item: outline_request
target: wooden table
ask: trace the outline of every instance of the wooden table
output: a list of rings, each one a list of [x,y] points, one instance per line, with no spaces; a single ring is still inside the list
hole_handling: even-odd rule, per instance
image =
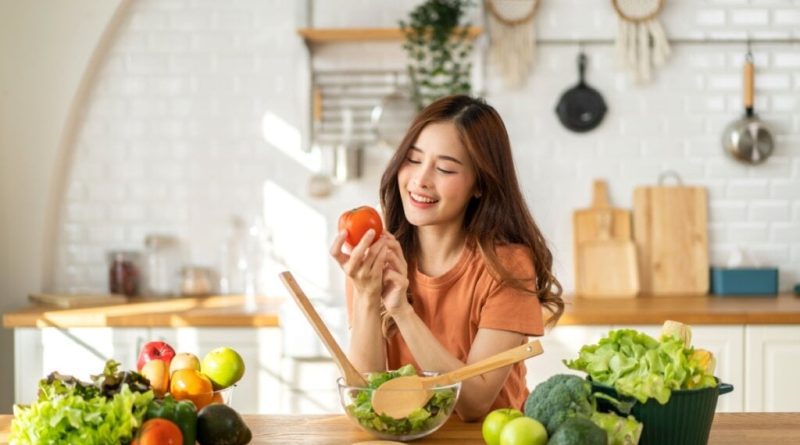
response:
[[[244,415],[245,420],[253,432],[253,444],[300,444],[309,445],[378,444],[379,442],[352,424],[346,417],[339,415],[294,416]],[[718,413],[713,424],[709,444],[715,445],[728,444],[745,444],[750,445],[765,444],[800,444],[800,413]],[[480,423],[464,423],[452,417],[440,430],[428,437],[412,442],[421,445],[429,444],[448,445],[482,445]],[[0,444],[7,444],[11,419],[10,415],[0,415]]]

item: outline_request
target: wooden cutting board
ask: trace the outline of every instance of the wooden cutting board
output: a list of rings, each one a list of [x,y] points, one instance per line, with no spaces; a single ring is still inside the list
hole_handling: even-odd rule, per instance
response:
[[[635,245],[632,240],[631,225],[631,211],[624,209],[611,207],[606,180],[596,179],[593,184],[592,207],[578,210],[573,213],[573,245],[575,280],[576,294],[587,297],[635,297],[639,291],[636,251]]]
[[[640,291],[636,247],[631,239],[626,240],[612,239],[611,224],[610,218],[601,218],[599,239],[581,242],[577,245],[575,261],[576,287],[576,294],[583,297],[596,298],[628,298],[637,296]]]
[[[118,304],[128,302],[128,298],[122,295],[110,294],[86,295],[42,294],[30,294],[29,300],[37,303],[51,305],[63,308],[67,308],[98,305],[109,304]]]
[[[625,241],[632,239],[631,224],[631,211],[621,208],[612,208],[610,201],[606,180],[596,179],[593,184],[592,204],[590,208],[576,210],[573,214],[573,247],[585,241],[598,240],[602,238],[601,232],[609,217],[610,219],[611,231],[610,238]]]
[[[664,295],[707,295],[709,288],[709,254],[707,229],[708,219],[707,189],[700,187],[659,185],[661,186],[637,187],[634,191],[634,207],[633,211],[634,237],[638,250],[641,287],[643,293],[659,296]]]

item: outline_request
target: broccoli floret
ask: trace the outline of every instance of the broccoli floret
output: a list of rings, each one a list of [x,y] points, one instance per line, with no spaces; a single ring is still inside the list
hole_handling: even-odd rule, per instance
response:
[[[607,445],[607,432],[591,421],[583,417],[572,417],[563,422],[561,425],[550,438],[546,445]]]
[[[595,411],[595,401],[592,395],[591,384],[586,380],[575,375],[557,374],[537,386],[529,396],[525,404],[525,415],[541,422],[547,430],[548,434],[552,436],[563,422],[572,417],[580,417],[589,419]]]

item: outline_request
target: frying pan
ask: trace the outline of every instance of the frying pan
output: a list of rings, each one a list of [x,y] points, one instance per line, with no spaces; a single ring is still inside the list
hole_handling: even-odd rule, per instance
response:
[[[724,131],[722,137],[723,149],[735,159],[746,164],[759,164],[765,161],[772,153],[774,146],[771,132],[755,114],[753,105],[754,101],[754,69],[752,53],[748,51],[743,70],[743,77],[745,116],[729,124]]]
[[[585,72],[587,61],[586,55],[582,52],[578,55],[579,80],[578,84],[564,92],[560,98],[556,108],[556,112],[561,123],[568,129],[575,132],[587,132],[597,127],[601,122],[607,110],[605,102],[601,94],[593,88],[585,83]]]

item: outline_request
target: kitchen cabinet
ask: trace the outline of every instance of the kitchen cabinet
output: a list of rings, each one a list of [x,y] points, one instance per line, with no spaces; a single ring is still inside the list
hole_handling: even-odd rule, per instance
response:
[[[749,325],[744,328],[746,333],[745,356],[745,381],[744,385],[745,411],[779,412],[784,411],[800,412],[800,386],[797,379],[797,373],[800,368],[800,325]]]

